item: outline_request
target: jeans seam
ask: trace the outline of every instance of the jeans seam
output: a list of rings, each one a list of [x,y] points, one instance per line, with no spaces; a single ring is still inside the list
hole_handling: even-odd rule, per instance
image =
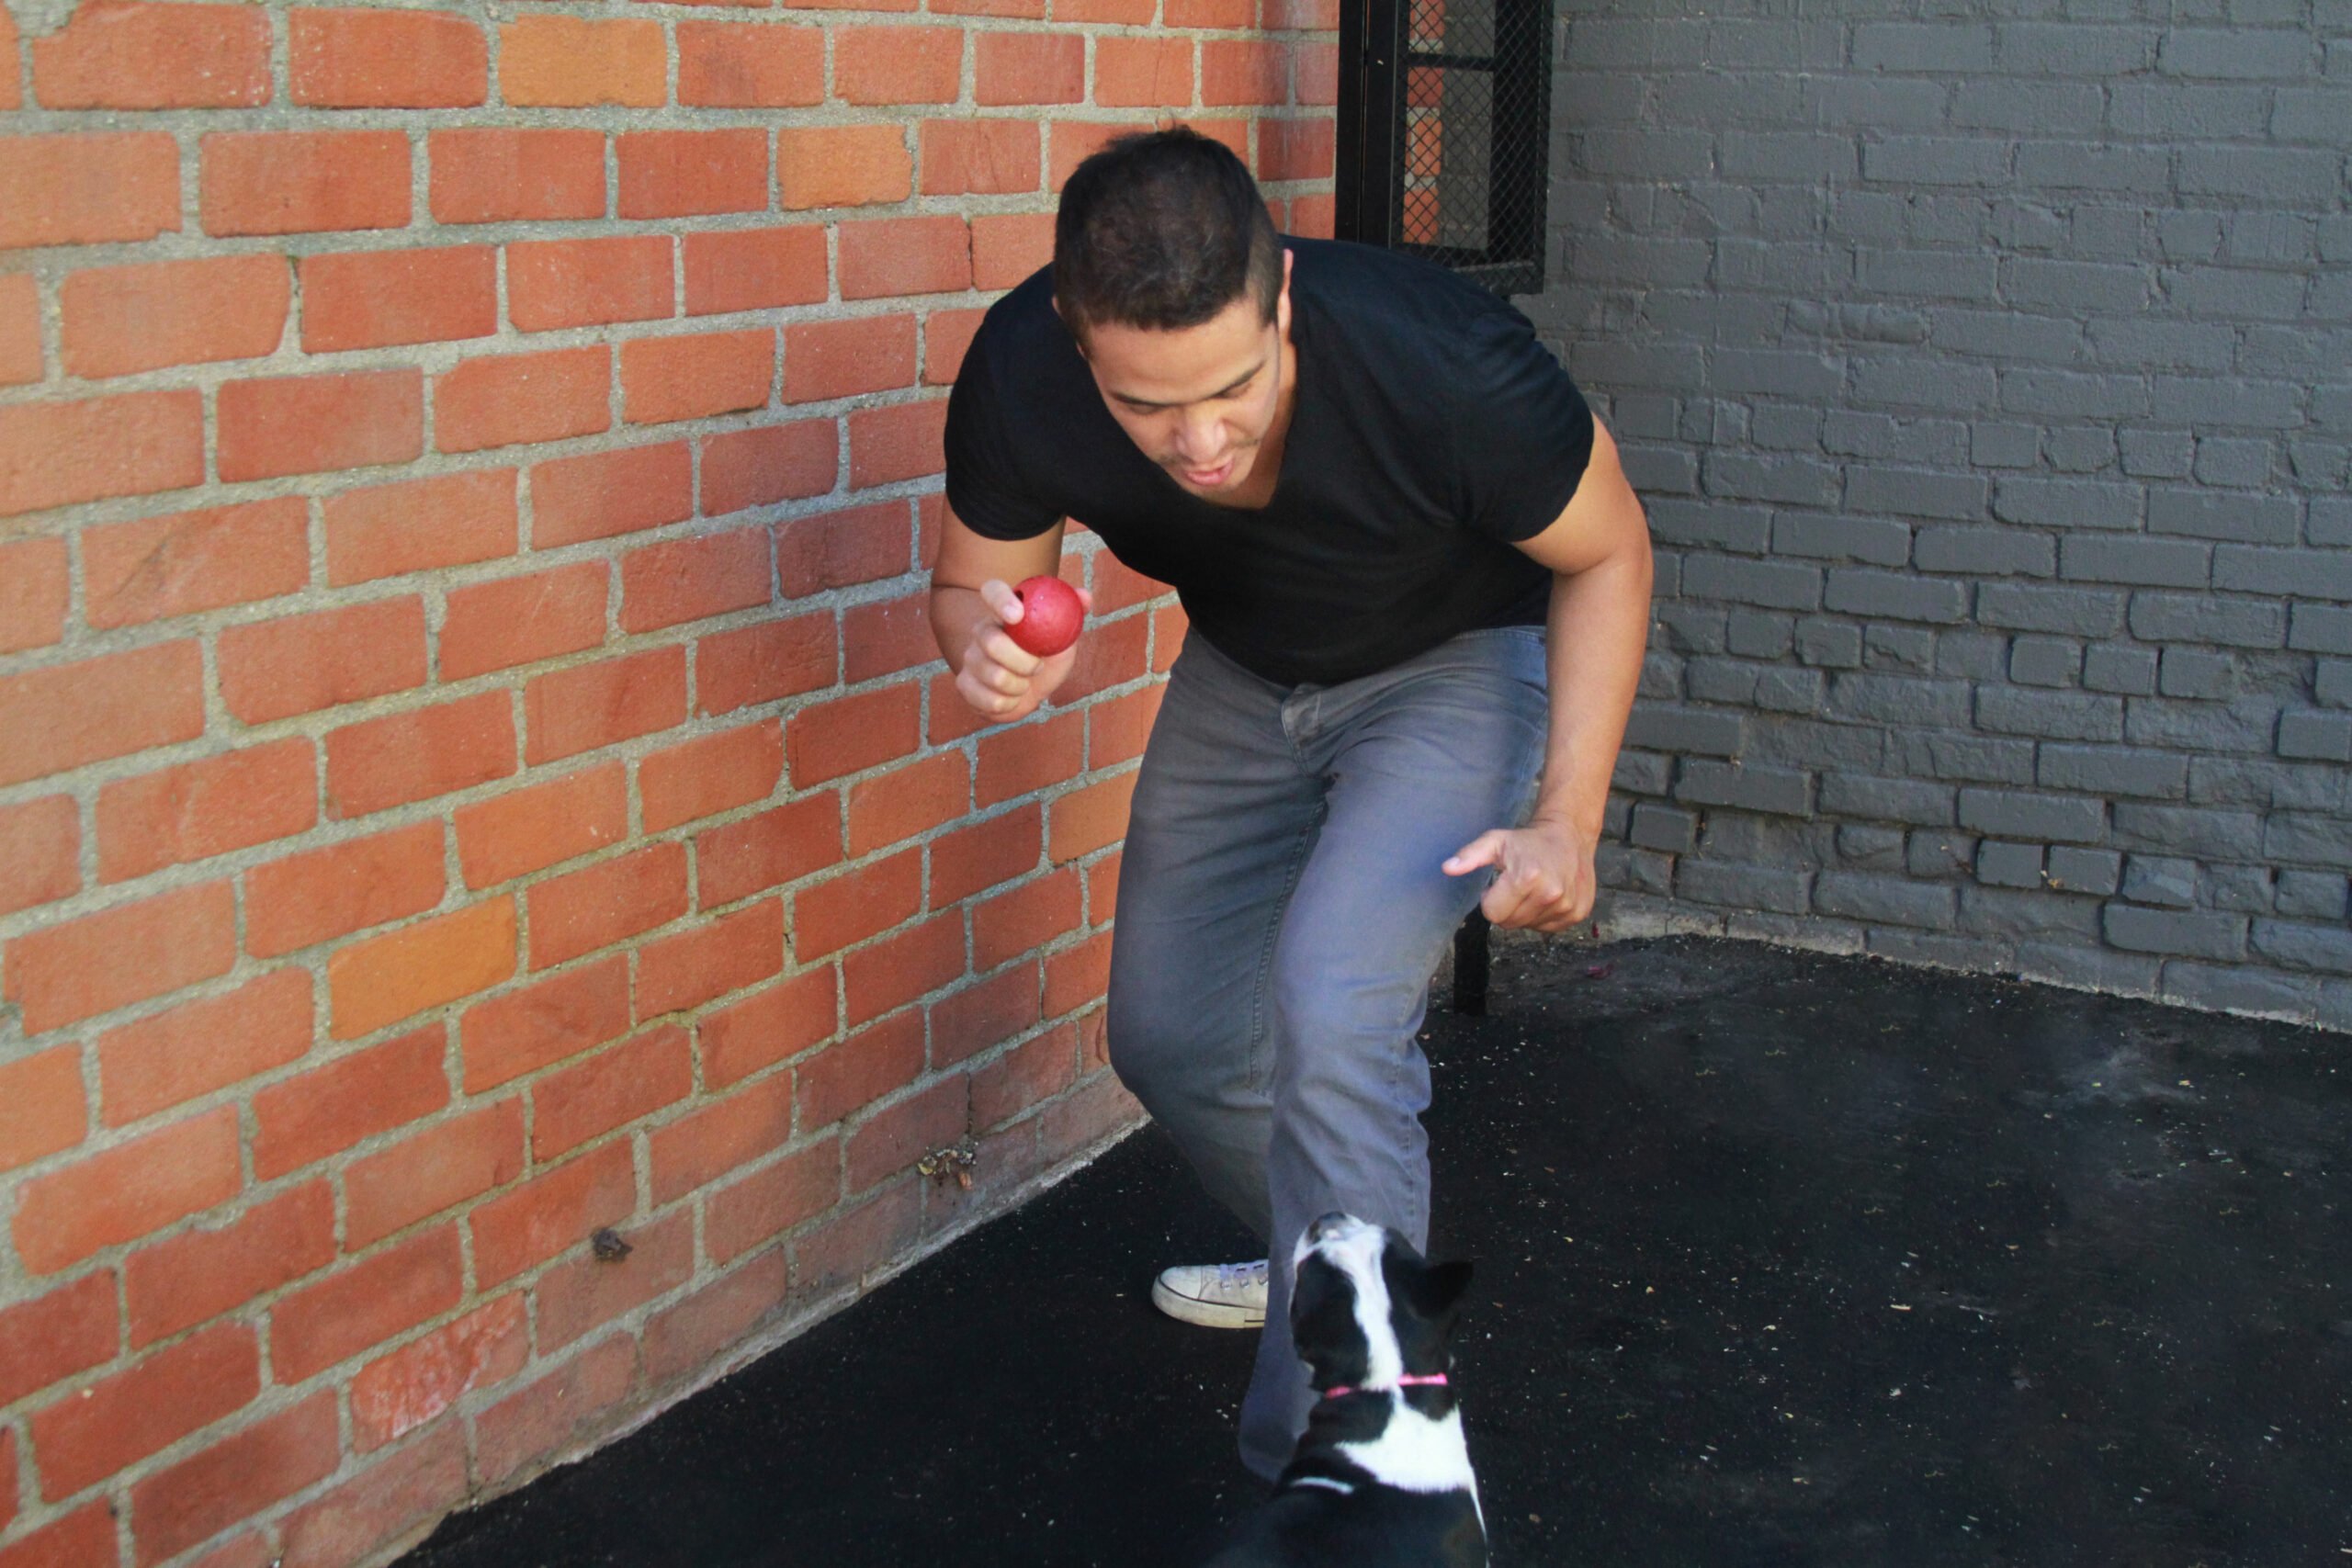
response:
[[[1251,1025],[1247,1066],[1250,1089],[1271,1091],[1271,1076],[1264,1059],[1264,1046],[1270,1032],[1270,996],[1272,962],[1297,882],[1321,826],[1320,814],[1316,822],[1297,835],[1282,891],[1274,901],[1263,941],[1252,992]]]

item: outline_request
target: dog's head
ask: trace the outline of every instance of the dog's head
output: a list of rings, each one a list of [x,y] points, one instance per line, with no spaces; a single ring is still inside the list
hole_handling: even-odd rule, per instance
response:
[[[1318,1392],[1338,1388],[1394,1389],[1405,1376],[1426,1377],[1449,1371],[1449,1342],[1457,1307],[1472,1273],[1467,1261],[1430,1265],[1396,1231],[1334,1212],[1308,1224],[1295,1247],[1291,1319],[1295,1344]]]

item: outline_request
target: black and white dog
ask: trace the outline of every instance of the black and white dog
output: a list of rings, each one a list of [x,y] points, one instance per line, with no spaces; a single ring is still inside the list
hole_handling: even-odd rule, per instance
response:
[[[1487,1561],[1482,1517],[1457,1407],[1448,1382],[1450,1334],[1471,1269],[1469,1263],[1428,1264],[1397,1232],[1333,1213],[1309,1224],[1297,1244],[1291,1319],[1295,1340],[1320,1397],[1272,1498],[1242,1522],[1209,1568],[1481,1568]]]

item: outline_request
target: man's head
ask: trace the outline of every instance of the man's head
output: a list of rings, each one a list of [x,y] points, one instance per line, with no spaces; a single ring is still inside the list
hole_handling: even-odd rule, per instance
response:
[[[1140,448],[1193,492],[1212,497],[1242,485],[1283,403],[1283,352],[1289,334],[1288,263],[1253,180],[1228,148],[1185,128],[1117,139],[1081,164],[1065,185],[1057,218],[1054,265],[1055,304],[1091,367],[1107,406]]]

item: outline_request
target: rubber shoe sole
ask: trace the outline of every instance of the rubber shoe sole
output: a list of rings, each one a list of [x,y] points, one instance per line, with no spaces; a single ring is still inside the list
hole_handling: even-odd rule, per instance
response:
[[[1174,1319],[1200,1326],[1222,1329],[1261,1329],[1265,1321],[1262,1308],[1253,1310],[1231,1303],[1209,1302],[1184,1295],[1169,1287],[1164,1279],[1155,1279],[1149,1297],[1157,1309]]]

